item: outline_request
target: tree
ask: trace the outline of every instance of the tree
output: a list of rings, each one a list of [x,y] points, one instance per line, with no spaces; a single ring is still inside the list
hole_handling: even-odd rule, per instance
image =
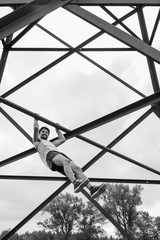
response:
[[[135,222],[137,218],[137,206],[141,205],[142,203],[140,194],[143,189],[140,185],[136,185],[131,188],[133,189],[129,188],[129,185],[119,184],[107,184],[107,189],[106,194],[105,194],[101,197],[104,203],[103,206],[106,211],[114,218],[117,223],[131,235],[134,236],[135,228]],[[116,233],[120,240],[122,238],[121,234],[117,231]]]
[[[160,240],[160,217],[156,217],[154,221],[154,231],[155,229],[154,234],[154,240]]]
[[[135,230],[134,228],[135,226],[135,222],[137,218],[137,209],[136,211],[137,206],[138,206],[142,204],[140,193],[141,195],[142,187],[139,185],[133,186],[132,190],[131,188],[130,190],[129,185],[117,184],[108,184],[107,187],[107,194],[103,195],[102,198],[104,202],[104,209],[118,222],[121,227],[125,229],[128,233],[133,234]]]
[[[148,212],[144,211],[139,211],[138,216],[136,223],[136,238],[140,240],[160,240],[160,217],[155,218],[150,216]]]
[[[48,240],[53,240],[55,239],[53,234],[50,232],[45,232],[44,230],[42,231],[33,231],[32,233],[26,232],[22,235],[22,240],[45,240],[43,239]]]
[[[103,229],[101,227],[104,222],[104,218],[94,205],[89,202],[85,203],[79,198],[67,193],[68,194],[61,194],[58,196],[43,209],[42,214],[49,213],[49,218],[45,219],[44,222],[40,222],[37,224],[44,228],[49,230],[58,235],[58,239],[62,239],[69,240],[74,230],[74,233],[79,232],[76,235],[77,239],[94,239],[99,235],[103,233]]]
[[[18,235],[16,232],[14,235],[10,237],[10,240],[22,240],[22,236]],[[4,230],[0,235],[0,239],[1,239],[5,236],[10,232],[10,229],[6,230]]]
[[[102,226],[104,223],[105,219],[103,215],[97,210],[92,203],[88,202],[85,208],[83,209],[81,218],[78,223],[79,227],[79,231],[80,233],[78,239],[85,239],[87,240],[98,239],[99,235],[103,235],[104,231],[102,228]]]
[[[142,204],[141,196],[141,192],[143,189],[140,185],[136,185],[129,189],[129,185],[117,184],[108,184],[107,187],[107,191],[101,198],[103,201],[103,206],[106,211],[118,222],[120,226],[128,232],[134,239],[139,240],[160,240],[160,217],[154,218],[156,217],[151,217],[148,212],[142,211],[138,211],[136,208]],[[116,234],[117,235],[119,240],[123,240],[124,239],[122,235],[117,231]]]
[[[49,213],[50,218],[47,218],[44,222],[40,222],[37,224],[57,234],[59,239],[65,239],[65,240],[69,239],[74,228],[77,224],[77,222],[81,215],[81,213],[84,207],[84,203],[81,201],[83,200],[73,196],[72,195],[67,193],[66,195],[62,194],[61,194],[57,197],[51,202],[42,210],[42,214],[47,213],[45,212]]]
[[[43,239],[48,240],[53,240],[55,239],[53,234],[50,233],[52,232],[38,231],[33,231],[32,233],[28,232],[23,233],[25,234],[20,235],[17,233],[15,233],[12,237],[11,235],[10,240],[45,240]],[[4,230],[0,235],[0,239],[1,239],[11,230]]]

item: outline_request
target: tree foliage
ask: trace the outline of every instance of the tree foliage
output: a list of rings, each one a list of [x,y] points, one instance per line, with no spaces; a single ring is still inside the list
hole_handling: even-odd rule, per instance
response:
[[[59,236],[59,239],[69,239],[72,233],[78,231],[79,233],[79,239],[90,239],[99,235],[103,233],[103,229],[101,227],[104,222],[104,216],[103,218],[100,212],[89,202],[85,203],[79,198],[67,193],[68,194],[61,194],[58,196],[43,209],[42,214],[47,213],[45,212],[49,213],[49,217],[43,222],[39,222],[38,225],[42,226],[43,228],[51,231],[55,233]]]
[[[136,185],[131,188],[127,185],[119,184],[108,184],[107,186],[107,190],[106,194],[102,196],[102,199],[104,203],[104,209],[118,222],[120,226],[124,229],[133,237],[137,240],[160,240],[160,217],[155,218],[150,216],[148,212],[140,211],[137,210],[138,208],[142,203],[141,197],[141,193],[143,189],[140,185]],[[117,231],[116,234],[119,240],[120,239],[124,239],[122,235]]]
[[[78,232],[80,232],[78,240],[79,239],[89,239],[87,240],[98,238],[98,236],[102,236],[104,232],[103,228],[102,230],[102,225],[104,224],[105,220],[104,216],[101,214],[99,212],[93,205],[92,203],[88,202],[87,203],[84,209],[82,210],[81,217],[78,222]]]
[[[67,193],[66,195],[61,194],[58,196],[52,201],[42,210],[42,214],[47,213],[49,214],[49,217],[43,222],[39,222],[38,225],[42,226],[42,227],[55,233],[59,236],[59,239],[68,239],[71,235],[72,231],[76,224],[80,214],[83,208],[84,204],[81,199],[77,198],[79,197],[74,197]]]
[[[16,233],[12,236],[11,236],[10,240],[22,240],[21,236],[20,236]],[[4,230],[0,235],[0,240],[10,232],[10,229],[6,230]]]
[[[131,234],[133,230],[134,232],[134,224],[137,218],[137,212],[136,210],[137,206],[141,205],[142,203],[140,195],[143,187],[135,185],[131,190],[128,185],[118,184],[108,184],[107,187],[107,194],[103,195],[104,205],[104,207],[108,212],[119,224],[123,228]]]
[[[21,234],[15,233],[12,237],[11,235],[10,240],[45,240],[43,239],[48,240],[54,240],[56,239],[54,235],[50,232],[40,231],[33,231],[32,233],[26,232],[25,233],[20,235]],[[7,230],[3,231],[0,235],[0,239],[1,239],[11,230]]]
[[[144,211],[139,211],[136,223],[136,234],[135,234],[137,239],[146,240],[160,240],[160,217],[155,218],[150,216],[148,212]]]
[[[42,214],[47,214],[44,221],[37,224],[42,227],[44,231],[40,231],[31,233],[27,232],[24,234],[20,235],[16,233],[9,239],[12,240],[86,240],[124,240],[124,237],[116,229],[116,238],[111,237],[107,237],[102,227],[106,222],[106,220],[102,214],[97,210],[91,202],[83,202],[81,199],[68,193],[66,194],[60,194],[42,210]],[[104,194],[97,200],[101,202],[103,207],[115,220],[127,232],[136,240],[160,240],[160,217],[151,217],[147,211],[140,211],[138,207],[142,204],[141,195],[142,187],[138,185],[133,186],[132,189],[129,185],[117,184],[108,184],[106,193]],[[0,240],[10,231],[8,229],[0,234]]]

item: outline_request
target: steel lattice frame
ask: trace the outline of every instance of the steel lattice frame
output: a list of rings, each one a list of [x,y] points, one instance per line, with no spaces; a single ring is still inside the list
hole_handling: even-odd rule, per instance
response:
[[[160,18],[160,11],[158,12],[150,39],[148,35],[145,18],[144,19],[143,8],[148,7],[155,7],[159,8],[160,4],[160,0],[71,0],[0,0],[0,7],[6,6],[11,7],[14,11],[0,19],[0,36],[3,46],[3,50],[0,65],[0,83],[2,79],[8,55],[10,51],[53,51],[53,49],[46,49],[39,48],[35,49],[25,48],[18,49],[14,48],[14,44],[36,25],[44,31],[56,38],[67,47],[62,50],[67,52],[63,56],[54,61],[19,84],[3,94],[0,98],[1,105],[0,110],[3,115],[32,143],[32,137],[9,115],[4,110],[2,104],[6,105],[23,113],[33,118],[36,114],[6,99],[7,97],[59,63],[73,54],[76,53],[96,66],[139,95],[142,99],[118,110],[75,129],[71,130],[61,126],[60,129],[65,132],[66,140],[75,137],[102,150],[82,168],[84,172],[107,152],[123,159],[129,162],[156,174],[160,175],[159,171],[132,159],[111,149],[152,113],[160,117],[160,107],[159,103],[160,99],[159,84],[155,66],[155,62],[160,64],[160,51],[151,46],[157,30]],[[113,37],[128,46],[127,48],[116,48],[117,51],[137,51],[147,58],[148,67],[153,88],[153,94],[149,96],[145,96],[144,94],[137,90],[84,54],[85,51],[114,51],[116,49],[95,48],[85,48],[86,45],[99,37],[104,33]],[[62,6],[66,10],[91,24],[99,29],[99,32],[74,48],[70,45],[50,32],[39,24],[40,19],[50,12],[54,11]],[[80,135],[97,127],[122,117],[150,105],[150,109],[131,125],[107,146],[106,146]],[[65,183],[59,188],[40,205],[7,234],[2,240],[8,239],[52,200],[67,187],[70,183],[65,177],[47,177],[25,176],[0,175],[0,179],[5,179],[57,181],[65,181]],[[82,192],[113,224],[128,240],[134,239],[99,205],[99,203],[92,199],[86,191],[82,189]],[[120,179],[91,178],[91,182],[118,182],[129,183],[152,184],[160,184],[160,180]],[[137,14],[143,39],[139,39],[133,31],[122,22],[134,14]],[[113,25],[83,8],[83,6],[98,6],[101,8],[114,19]],[[34,154],[36,150],[32,148],[6,159],[0,161],[0,167],[10,164],[27,156]],[[119,19],[106,8],[110,6],[129,6],[132,11]],[[55,123],[39,115],[39,120],[56,128],[56,123]],[[14,39],[14,33],[24,27],[24,29]],[[126,30],[124,31],[116,27],[119,24]],[[60,49],[54,49],[55,52]]]

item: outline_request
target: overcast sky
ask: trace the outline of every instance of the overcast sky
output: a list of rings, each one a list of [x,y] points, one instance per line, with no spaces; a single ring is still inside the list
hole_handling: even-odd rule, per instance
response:
[[[139,95],[124,86],[77,54],[74,54],[68,58],[11,95],[7,99],[54,122],[58,123],[71,130],[94,120],[141,99]],[[14,227],[59,187],[64,182],[22,181],[0,180],[0,231]],[[133,159],[160,171],[159,155],[160,149],[160,129],[159,120],[155,114],[152,114],[138,126],[113,148],[115,150]],[[90,52],[85,54],[143,93],[147,96],[153,93],[146,58],[139,53],[129,52]],[[64,52],[10,52],[7,64],[2,81],[0,94],[4,93],[24,80],[51,62],[66,53]],[[100,31],[62,9],[59,9],[45,17],[40,23],[66,42],[74,47],[94,34]],[[160,179],[157,175],[123,160],[111,154],[107,153],[85,172],[88,177],[109,178]],[[0,118],[0,140],[1,148],[0,161],[5,159],[33,147],[33,146],[1,113]],[[150,108],[146,108],[88,132],[83,135],[106,146]],[[37,153],[0,169],[0,174],[17,175],[54,176],[62,176],[58,173],[52,172],[44,166]],[[73,159],[81,168],[101,150],[75,138],[68,141],[59,148]],[[35,27],[21,40],[14,47],[66,47],[46,34],[40,29]],[[160,216],[160,205],[159,201],[160,191],[159,185],[143,185],[142,199],[143,204],[140,208],[147,211],[153,216]],[[2,104],[3,109],[32,136],[33,132],[33,118]],[[86,47],[124,47],[124,45],[111,37],[104,35]],[[158,9],[153,8],[145,9],[145,13],[149,34],[154,23]],[[24,226],[19,232],[31,231],[39,229],[36,224],[42,217],[40,212]],[[140,32],[137,23],[137,18],[135,16],[125,23],[139,36]],[[129,8],[115,8],[114,11],[118,18],[132,9]],[[159,27],[153,43],[154,48],[160,49],[158,38],[160,30]],[[113,22],[103,11],[96,8],[96,12],[108,21]],[[65,191],[74,194],[73,187],[69,186]],[[54,128],[51,128],[51,138],[56,136]],[[2,15],[6,14],[9,9],[1,8]],[[160,74],[159,65],[156,64],[157,73]],[[79,192],[78,197],[84,197]],[[40,126],[44,124],[40,121]]]

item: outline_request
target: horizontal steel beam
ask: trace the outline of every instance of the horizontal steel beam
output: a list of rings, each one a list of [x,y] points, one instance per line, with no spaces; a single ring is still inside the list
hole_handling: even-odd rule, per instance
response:
[[[34,52],[35,51],[53,51],[57,52],[59,51],[61,52],[66,51],[70,51],[74,48],[69,47],[71,48],[46,48],[48,47],[42,48],[25,47],[21,48],[23,47],[17,47],[19,48],[12,47],[14,48],[10,48],[9,51],[28,51],[26,52],[30,51]],[[116,52],[121,51],[136,51],[132,48],[127,47],[125,48],[105,48],[98,47],[94,48],[82,48],[78,51],[81,52],[88,52],[86,51],[90,52],[99,51],[99,52],[101,51],[105,52],[103,51],[118,51]]]
[[[149,6],[160,6],[160,4],[159,0],[72,0],[74,1],[70,4],[85,5],[101,5],[121,6],[121,5],[124,6],[142,5]],[[19,5],[23,5],[31,2],[34,0],[0,0],[0,6],[8,6]]]
[[[39,19],[45,16],[45,15],[70,2],[72,0],[59,1],[61,0],[34,0],[34,1],[27,4],[21,7],[5,16],[0,19],[0,39],[3,39],[9,35]]]
[[[74,1],[70,3],[72,4],[83,5],[85,6],[90,5],[98,5],[115,6],[128,6],[139,5],[143,6],[141,5],[150,6],[159,6],[160,4],[159,0],[72,0]]]
[[[64,8],[70,12],[74,14],[82,19],[103,31],[114,38],[115,38],[121,42],[133,48],[142,54],[150,58],[158,63],[160,63],[160,51],[150,46],[150,45],[135,37],[130,35],[124,31],[116,27],[104,20],[93,14],[85,9],[80,7],[77,5],[66,5]]]
[[[141,179],[129,179],[107,178],[89,178],[90,182],[95,182],[104,183],[102,182],[109,183],[120,183],[137,184],[160,184],[160,180]],[[68,179],[65,177],[57,177],[39,176],[24,176],[18,175],[0,175],[0,179],[3,180],[16,180],[33,181],[65,181]]]

